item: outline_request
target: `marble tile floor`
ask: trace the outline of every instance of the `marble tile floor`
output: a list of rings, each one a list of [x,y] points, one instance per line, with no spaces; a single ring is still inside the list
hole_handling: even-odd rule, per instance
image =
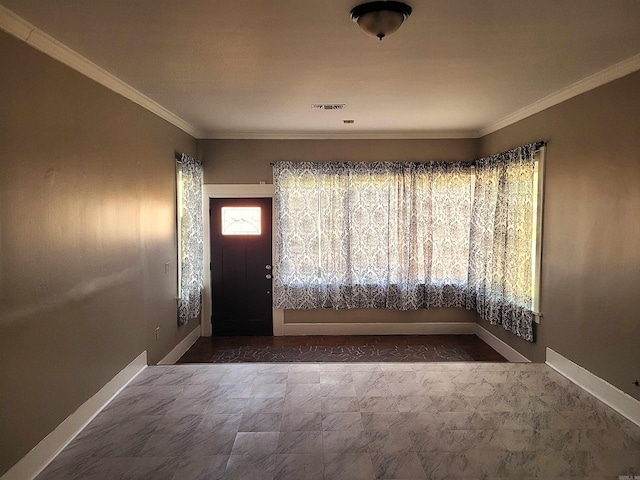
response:
[[[348,363],[260,364],[164,365],[145,368],[85,429],[36,479],[40,480],[151,479],[155,480],[236,479],[266,480],[473,479],[617,479],[621,475],[640,474],[640,429],[545,365],[504,363]]]

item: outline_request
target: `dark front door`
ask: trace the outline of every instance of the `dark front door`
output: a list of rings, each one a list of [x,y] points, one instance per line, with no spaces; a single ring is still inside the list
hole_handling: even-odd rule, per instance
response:
[[[227,198],[210,200],[211,269],[212,281],[212,323],[213,335],[273,335],[272,314],[272,245],[272,198]]]

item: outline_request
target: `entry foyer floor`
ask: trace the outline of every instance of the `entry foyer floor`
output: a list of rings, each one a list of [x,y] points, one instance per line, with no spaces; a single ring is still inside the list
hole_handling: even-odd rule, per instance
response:
[[[302,336],[268,337],[201,337],[177,363],[226,363],[249,362],[419,362],[478,361],[505,362],[504,358],[475,335],[418,335],[412,336],[391,335],[387,336]]]

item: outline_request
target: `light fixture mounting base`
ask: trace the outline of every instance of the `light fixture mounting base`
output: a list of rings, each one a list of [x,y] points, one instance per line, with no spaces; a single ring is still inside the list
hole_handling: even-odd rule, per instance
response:
[[[402,2],[394,1],[373,1],[371,2],[364,3],[355,7],[350,11],[350,15],[353,21],[357,22],[360,17],[368,13],[383,11],[385,10],[395,12],[402,14],[405,20],[412,14],[412,7]]]

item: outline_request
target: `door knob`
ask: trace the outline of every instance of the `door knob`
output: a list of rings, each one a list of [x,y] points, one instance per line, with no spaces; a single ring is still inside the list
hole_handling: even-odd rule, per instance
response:
[[[270,265],[266,265],[265,268],[267,270],[271,270],[272,268],[272,266]]]
[[[271,279],[272,277],[272,275],[270,274],[266,274],[265,277],[267,279]]]

